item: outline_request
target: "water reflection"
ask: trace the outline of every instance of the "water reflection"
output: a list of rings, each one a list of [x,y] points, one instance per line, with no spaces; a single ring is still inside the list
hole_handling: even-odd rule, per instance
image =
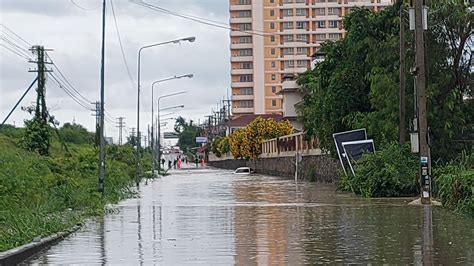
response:
[[[296,186],[293,181],[263,176],[234,176],[228,172],[213,170],[189,171],[183,171],[141,187],[141,198],[126,200],[117,206],[119,211],[109,214],[101,221],[91,221],[81,231],[33,259],[28,263],[51,264],[138,264],[179,265],[183,264],[226,265],[270,265],[279,264],[292,265],[326,263],[397,264],[437,265],[474,264],[474,221],[459,216],[440,208],[407,206],[409,199],[365,199],[335,192],[335,187],[301,182]]]

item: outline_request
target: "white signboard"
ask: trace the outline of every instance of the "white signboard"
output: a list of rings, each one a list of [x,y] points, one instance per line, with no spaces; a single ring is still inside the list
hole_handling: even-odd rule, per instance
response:
[[[196,143],[207,143],[207,137],[196,137]]]

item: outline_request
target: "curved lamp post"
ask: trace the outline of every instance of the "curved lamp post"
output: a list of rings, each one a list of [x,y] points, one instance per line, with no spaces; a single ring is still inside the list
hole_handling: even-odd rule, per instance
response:
[[[141,54],[142,50],[153,47],[173,43],[179,43],[185,41],[194,42],[196,38],[194,37],[188,37],[169,41],[142,46],[138,51],[137,78],[137,139],[136,162],[136,185],[139,186],[140,176],[140,148],[141,144],[140,133],[140,85],[141,71],[140,73],[141,65]]]
[[[183,77],[191,78],[195,75],[191,74],[187,74],[185,75],[175,76],[159,80],[154,81],[151,86],[151,133],[152,131],[151,138],[152,159],[152,173],[153,175],[156,168],[155,144],[155,140],[154,142],[155,137],[154,116],[154,86],[159,83],[169,81],[171,80],[185,78]]]

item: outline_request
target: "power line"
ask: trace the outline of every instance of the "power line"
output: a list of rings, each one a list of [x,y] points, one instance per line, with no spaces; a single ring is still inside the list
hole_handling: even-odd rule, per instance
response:
[[[25,55],[25,56],[29,57],[29,55],[26,51],[28,50],[26,49],[25,48],[20,46],[16,43],[15,42],[8,39],[4,36],[0,36],[0,40],[2,40],[4,41],[12,47],[15,47],[12,49],[15,49],[24,53]]]
[[[78,8],[79,8],[86,11],[90,11],[97,10],[100,6],[100,4],[97,6],[93,8],[87,8],[83,7],[78,4],[73,1],[75,0],[70,0],[71,3]]]
[[[271,33],[267,33],[263,31],[257,30],[248,31],[236,29],[229,26],[217,25],[219,24],[214,23],[207,19],[196,19],[195,17],[188,15],[183,14],[173,11],[157,6],[146,3],[141,1],[139,2],[132,1],[132,3],[148,8],[155,11],[174,16],[189,20],[206,25],[233,31],[237,31],[250,34],[252,35],[256,35],[266,37],[272,35]],[[256,33],[258,32],[256,31],[260,32],[262,33]]]
[[[115,24],[115,27],[119,43],[122,56],[125,66],[127,73],[131,83],[132,87],[134,87],[134,83],[129,66],[127,62],[125,54],[121,37],[117,20],[113,3],[113,0],[110,0],[111,8]]]
[[[18,34],[16,33],[5,25],[0,23],[0,27],[1,26],[9,32],[11,33],[15,36],[20,40],[24,42],[28,47],[32,46],[32,45]]]
[[[49,73],[50,77],[52,77],[54,81],[55,81],[59,88],[63,89],[64,92],[66,92],[66,94],[70,96],[70,98],[74,100],[74,101],[85,109],[88,110],[90,110],[90,106],[87,106],[87,104],[83,102],[79,99],[65,86],[51,73]]]
[[[20,53],[11,48],[10,48],[4,44],[0,43],[0,46],[3,47],[13,53],[27,60],[31,60],[31,58],[29,58],[24,55],[23,55]]]

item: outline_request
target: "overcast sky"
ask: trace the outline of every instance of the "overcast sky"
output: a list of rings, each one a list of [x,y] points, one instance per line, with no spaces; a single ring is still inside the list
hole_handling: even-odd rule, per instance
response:
[[[143,131],[151,119],[151,83],[156,80],[178,75],[193,73],[195,78],[175,80],[163,83],[156,87],[155,96],[185,90],[189,92],[185,95],[161,100],[162,107],[184,104],[185,108],[176,112],[175,116],[181,115],[187,119],[202,120],[220,100],[228,95],[230,86],[229,35],[228,30],[211,27],[191,21],[154,11],[135,4],[128,0],[114,0],[114,6],[127,61],[133,78],[133,84],[128,76],[121,53],[109,0],[107,4],[106,35],[106,111],[113,117],[125,116],[128,130],[136,125],[136,98],[137,50],[144,45],[191,36],[196,36],[196,42],[192,43],[173,44],[147,49],[142,52],[142,86],[141,123]],[[53,49],[49,54],[75,88],[88,99],[95,101],[99,100],[100,86],[101,18],[101,0],[8,0],[0,0],[0,23],[13,30],[31,44],[38,44]],[[0,119],[3,119],[35,77],[36,73],[27,72],[35,65],[5,49],[4,45],[11,46],[4,38],[6,37],[22,47],[26,44],[13,38],[0,25],[0,90]],[[75,103],[64,91],[56,86],[51,78],[47,83],[47,105],[60,123],[75,121],[93,131],[95,121],[92,112]],[[228,22],[228,0],[145,0],[146,2],[179,12],[223,22]],[[30,115],[18,108],[7,122],[11,124],[22,125],[24,119]],[[106,126],[106,134],[117,139],[118,131],[110,122]],[[35,93],[32,89],[20,106],[30,105],[35,99]]]

